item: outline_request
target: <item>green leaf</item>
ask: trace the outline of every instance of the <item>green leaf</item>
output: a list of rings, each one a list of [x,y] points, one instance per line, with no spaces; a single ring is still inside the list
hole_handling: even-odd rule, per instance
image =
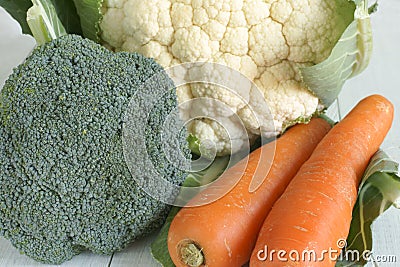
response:
[[[157,237],[153,242],[151,245],[151,253],[154,258],[163,266],[166,267],[175,267],[175,266],[172,260],[168,251],[167,241],[168,237],[168,232],[172,221],[175,216],[179,211],[181,207],[175,207],[175,206],[171,208],[171,209],[164,224],[161,229],[158,236]]]
[[[353,217],[349,234],[347,238],[347,246],[342,252],[341,257],[336,265],[337,267],[348,266],[362,266],[368,262],[363,255],[367,255],[372,249],[372,235],[371,226],[375,219],[381,215],[386,210],[393,205],[396,200],[400,197],[400,177],[396,174],[398,170],[398,164],[392,160],[380,149],[371,160],[369,165],[365,172],[356,204],[353,210]],[[351,256],[353,255],[359,255],[359,257]]]
[[[313,66],[302,68],[300,70],[303,80],[308,87],[321,101],[325,107],[329,107],[338,96],[346,80],[362,72],[368,66],[372,51],[372,34],[367,0],[351,0],[356,4],[356,8],[354,12],[354,19],[345,30],[333,49],[329,57],[322,62]],[[371,11],[377,6],[373,5]]]
[[[82,31],[81,26],[80,19],[79,17],[73,1],[69,0],[51,0],[54,6],[58,16],[66,30],[67,34],[75,34],[82,35]]]
[[[175,216],[179,211],[181,207],[176,207],[172,207],[168,216],[156,239],[151,245],[151,251],[152,255],[162,266],[167,267],[173,267],[175,266],[172,261],[169,254],[167,244],[167,240],[169,228],[172,221]],[[219,177],[223,173],[225,169],[228,165],[230,157],[226,156],[224,157],[216,158],[212,164],[205,170],[194,173],[189,174],[185,180],[182,186],[191,187],[196,187],[207,184],[213,181]],[[236,161],[240,159],[232,159]]]
[[[213,143],[205,142],[201,142],[195,135],[191,134],[187,137],[187,140],[189,147],[194,155],[202,157],[202,158],[211,160],[215,158],[216,156],[216,149]]]
[[[187,141],[190,149],[192,153],[193,153],[199,156],[201,155],[200,148],[200,141],[197,137],[192,134],[189,134],[188,138],[187,136]]]
[[[80,18],[81,26],[83,34],[85,37],[97,42],[99,42],[100,27],[99,24],[102,18],[102,14],[101,9],[103,0],[72,0],[75,4],[77,12]]]
[[[32,2],[29,0],[0,0],[0,6],[1,6],[19,23],[22,29],[22,32],[26,34],[31,34],[31,32],[26,20],[26,14],[28,9],[32,6]]]
[[[50,41],[67,34],[67,33],[57,15],[55,8],[50,0],[32,0],[33,6],[28,9],[27,16],[27,21],[33,35],[39,45]]]
[[[73,1],[69,0],[51,0],[51,1],[55,8],[56,12],[58,16],[65,28],[68,33],[82,34],[79,17],[76,11]],[[32,0],[0,0],[0,5],[20,24],[23,33],[32,35],[32,33],[27,22],[27,12],[30,7],[32,7]]]
[[[331,125],[331,127],[332,127],[338,123],[336,122],[329,117],[326,113],[320,113],[319,112],[318,117],[323,119]]]
[[[371,14],[376,12],[378,8],[379,5],[377,1],[375,3],[368,8],[368,13]]]
[[[399,164],[391,159],[383,150],[378,150],[375,154],[371,159],[369,165],[366,170],[362,179],[360,186],[360,192],[363,187],[363,186],[370,176],[377,172],[382,172],[395,174],[398,170]]]

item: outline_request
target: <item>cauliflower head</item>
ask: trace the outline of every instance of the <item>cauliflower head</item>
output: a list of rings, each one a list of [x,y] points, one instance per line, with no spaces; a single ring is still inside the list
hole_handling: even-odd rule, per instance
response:
[[[311,93],[303,82],[299,71],[300,67],[315,65],[327,58],[343,32],[353,18],[353,12],[343,12],[344,9],[354,9],[354,3],[345,0],[147,0],[104,0],[103,5],[103,18],[100,24],[102,40],[114,50],[134,51],[153,58],[165,68],[188,62],[211,62],[223,64],[245,75],[252,83],[242,88],[240,97],[219,86],[207,84],[188,84],[178,89],[178,99],[180,103],[194,98],[207,97],[216,99],[231,109],[233,113],[219,119],[199,118],[192,120],[188,127],[190,132],[201,140],[208,139],[216,144],[217,156],[237,152],[232,150],[232,140],[236,141],[235,149],[239,149],[260,134],[270,137],[282,133],[289,125],[306,120],[322,107],[318,98]],[[228,123],[230,129],[234,129],[237,122],[229,119],[232,114],[239,116],[246,131],[227,131],[220,121],[222,119]],[[267,103],[271,116],[264,116],[262,120],[257,120],[253,113],[264,114],[263,103]],[[211,116],[216,113],[214,106],[205,104],[202,108]],[[261,102],[253,91],[260,90],[264,98]],[[194,107],[185,108],[182,113],[196,112]]]

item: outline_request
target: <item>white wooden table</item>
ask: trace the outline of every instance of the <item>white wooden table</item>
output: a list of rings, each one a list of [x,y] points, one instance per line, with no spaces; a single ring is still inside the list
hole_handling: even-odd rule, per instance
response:
[[[347,82],[339,98],[339,112],[343,117],[361,98],[374,93],[379,93],[390,99],[396,107],[395,119],[394,124],[382,147],[400,163],[400,35],[400,0],[385,0],[379,2],[379,12],[373,15],[372,20],[374,35],[374,53],[369,67],[360,75]],[[118,266],[160,266],[151,257],[149,247],[154,236],[133,243],[126,249],[111,256],[96,255],[89,252],[82,253],[62,265],[66,267],[75,266],[95,267]],[[22,61],[30,50],[34,43],[31,38],[18,34],[18,27],[10,19],[4,10],[0,8],[0,88],[8,75],[15,64]],[[394,255],[397,259],[397,263],[379,263],[378,266],[400,266],[400,210],[391,208],[373,224],[374,250],[374,255]],[[0,267],[7,266],[47,266],[38,263],[19,253],[8,241],[0,236]]]

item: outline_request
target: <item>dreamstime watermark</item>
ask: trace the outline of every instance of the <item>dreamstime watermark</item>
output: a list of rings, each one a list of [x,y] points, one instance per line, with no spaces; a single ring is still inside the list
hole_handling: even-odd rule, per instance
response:
[[[338,261],[353,262],[360,262],[362,261],[376,263],[396,263],[397,261],[397,256],[395,255],[376,255],[370,250],[365,250],[361,252],[357,250],[346,249],[346,247],[344,247],[341,252],[341,253],[337,259]]]
[[[397,257],[394,255],[373,255],[372,251],[368,250],[365,250],[361,253],[357,250],[346,249],[347,244],[345,239],[339,239],[337,242],[337,248],[330,248],[318,251],[311,249],[306,249],[301,251],[295,250],[286,251],[286,250],[269,249],[267,245],[264,246],[264,248],[257,251],[257,259],[261,261],[298,262],[320,262],[328,260],[334,262],[338,261],[353,262],[359,262],[363,261],[367,262],[384,263],[393,263],[397,262]]]

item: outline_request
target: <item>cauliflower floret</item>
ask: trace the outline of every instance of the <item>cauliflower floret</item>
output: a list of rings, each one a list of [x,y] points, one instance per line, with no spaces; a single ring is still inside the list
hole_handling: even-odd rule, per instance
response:
[[[245,128],[237,127],[237,123],[236,123],[228,117],[224,118],[219,118],[219,121],[207,119],[196,120],[191,123],[188,130],[196,133],[196,137],[203,142],[207,142],[213,145],[215,149],[217,151],[228,151],[240,149],[248,143],[249,139],[253,141],[253,135],[246,132]],[[215,150],[211,148],[210,148],[210,150]]]
[[[104,16],[100,25],[103,41],[115,49],[142,53],[146,56],[155,58],[160,64],[167,68],[186,62],[209,62],[222,64],[228,67],[223,71],[211,71],[206,68],[201,75],[202,80],[236,82],[234,71],[238,71],[249,79],[248,83],[242,83],[239,91],[234,92],[222,86],[204,83],[185,84],[184,89],[178,90],[178,101],[182,103],[191,99],[208,97],[216,100],[230,109],[235,115],[222,114],[219,106],[208,102],[183,105],[181,111],[186,119],[191,118],[196,108],[201,113],[205,113],[214,119],[197,118],[190,122],[189,131],[200,139],[210,139],[216,146],[218,155],[234,153],[257,135],[273,136],[281,133],[289,125],[308,118],[321,107],[318,98],[309,91],[299,75],[299,68],[316,64],[326,59],[342,33],[353,18],[340,11],[343,6],[351,4],[346,0],[201,0],[109,0],[104,2]],[[245,131],[236,129],[241,129],[244,124]]]

